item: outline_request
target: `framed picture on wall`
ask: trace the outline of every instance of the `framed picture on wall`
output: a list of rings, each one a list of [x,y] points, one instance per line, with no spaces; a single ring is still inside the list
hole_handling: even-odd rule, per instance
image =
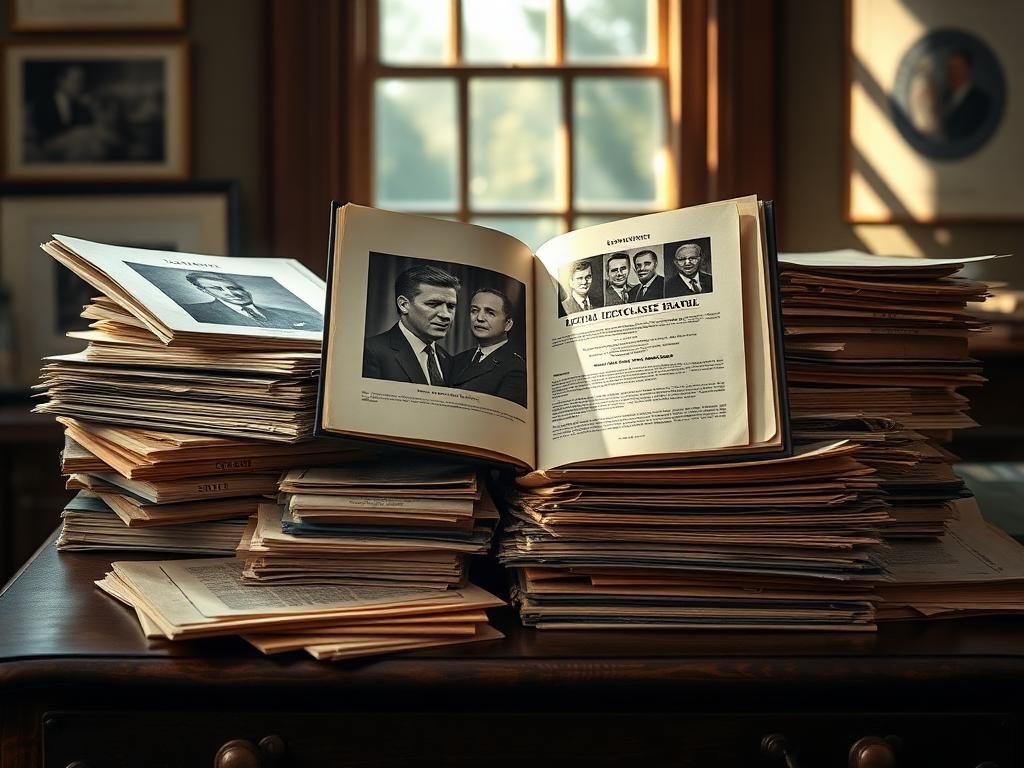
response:
[[[9,0],[11,30],[17,32],[44,31],[114,31],[143,30],[179,30],[185,27],[185,0]]]
[[[852,222],[937,222],[1015,220],[1024,218],[1024,143],[1024,103],[1016,103],[1024,92],[1024,53],[1019,32],[1024,26],[1024,6],[1015,0],[993,0],[969,5],[953,0],[910,2],[902,0],[847,0],[847,110],[848,124],[846,198],[848,219]]]
[[[88,322],[79,317],[82,307],[97,292],[43,252],[39,246],[57,233],[116,245],[208,255],[238,255],[238,193],[236,183],[210,181],[168,185],[106,184],[6,184],[0,185],[0,283],[8,289],[13,303],[18,381],[26,386],[36,381],[41,357],[84,349],[84,341],[66,338],[65,331],[85,328]]]
[[[188,178],[190,162],[189,129],[189,57],[186,43],[137,43],[88,41],[77,43],[16,43],[5,48],[4,111],[4,139],[5,177],[10,180],[139,180]]]

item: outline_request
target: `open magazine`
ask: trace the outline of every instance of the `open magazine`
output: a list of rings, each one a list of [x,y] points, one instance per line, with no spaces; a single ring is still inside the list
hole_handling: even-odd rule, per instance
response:
[[[723,457],[781,455],[790,450],[775,276],[775,246],[771,205],[752,196],[597,225],[556,237],[534,252],[514,237],[479,226],[335,203],[333,207],[322,369],[316,432],[444,451],[529,469],[715,460]]]

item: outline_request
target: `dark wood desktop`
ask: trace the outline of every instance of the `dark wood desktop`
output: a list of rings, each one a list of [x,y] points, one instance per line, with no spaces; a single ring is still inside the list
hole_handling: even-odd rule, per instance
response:
[[[819,767],[894,765],[963,768],[1021,766],[1024,675],[1024,621],[1000,619],[890,624],[873,634],[670,632],[545,632],[522,629],[511,609],[496,612],[494,623],[508,635],[505,640],[346,663],[318,663],[299,653],[266,659],[238,638],[176,643],[146,641],[130,611],[99,592],[91,583],[108,569],[110,554],[57,554],[50,539],[0,595],[0,767],[97,768],[112,766],[248,768],[252,766],[545,765],[738,766]]]

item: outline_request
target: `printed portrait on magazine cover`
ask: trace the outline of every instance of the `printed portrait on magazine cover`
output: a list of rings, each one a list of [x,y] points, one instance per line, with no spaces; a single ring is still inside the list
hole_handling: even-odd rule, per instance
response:
[[[438,387],[451,387],[496,396],[527,407],[528,375],[526,360],[526,285],[499,272],[473,266],[380,253],[370,251],[363,354],[362,377]]]
[[[666,298],[713,293],[711,237],[704,237],[668,243],[664,244],[665,262],[665,287],[664,294]]]
[[[218,273],[194,269],[148,265],[124,262],[151,283],[198,322],[203,323],[257,328],[323,331],[323,316],[321,311],[308,305],[272,277]]]

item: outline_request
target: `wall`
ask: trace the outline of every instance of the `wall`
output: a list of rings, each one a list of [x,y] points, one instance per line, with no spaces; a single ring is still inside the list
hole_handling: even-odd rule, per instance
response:
[[[235,179],[240,183],[242,255],[268,256],[270,239],[267,200],[269,153],[267,130],[268,88],[268,61],[266,41],[266,0],[189,1],[186,31],[159,36],[168,39],[186,38],[191,44],[192,81],[191,96],[192,176],[196,179]],[[6,5],[13,0],[0,0],[0,41],[7,43],[26,43],[36,40],[58,40],[72,43],[84,39],[111,39],[115,36],[99,33],[35,34],[10,32]],[[137,35],[126,33],[116,36],[119,40],[130,41]]]
[[[870,252],[952,257],[1015,251],[1021,256],[992,263],[976,274],[991,279],[1011,281],[1015,287],[1024,289],[1024,209],[1021,224],[891,225],[850,225],[843,220],[843,157],[846,128],[843,113],[845,100],[843,66],[846,45],[842,2],[838,0],[780,0],[779,51],[780,60],[779,143],[779,243],[783,250],[819,250],[856,247]],[[1010,82],[1024,73],[1007,73]],[[1006,172],[1021,173],[1019,167]]]

